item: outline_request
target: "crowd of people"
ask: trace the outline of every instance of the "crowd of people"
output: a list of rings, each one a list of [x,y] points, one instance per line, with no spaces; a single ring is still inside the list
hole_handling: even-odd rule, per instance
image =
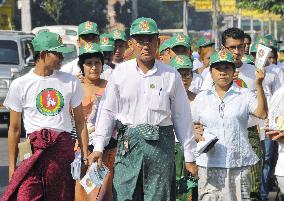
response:
[[[81,201],[85,200],[122,201],[174,201],[196,200],[209,201],[267,201],[272,182],[284,193],[284,95],[284,65],[277,60],[283,49],[279,48],[279,43],[270,35],[257,37],[255,41],[241,29],[231,27],[221,34],[221,43],[218,47],[213,41],[205,37],[200,37],[196,45],[198,50],[193,53],[191,37],[182,34],[161,38],[156,22],[152,19],[141,17],[133,22],[130,29],[130,38],[121,30],[100,34],[96,23],[88,21],[78,25],[78,37],[79,57],[61,67],[63,58],[62,53],[73,51],[63,45],[59,34],[46,31],[39,33],[32,41],[35,63],[35,68],[25,75],[13,81],[4,104],[10,111],[10,124],[8,133],[9,153],[9,184],[1,200],[37,201],[42,200]],[[86,193],[80,182],[72,179],[70,166],[77,152],[81,154],[81,178],[85,175],[90,165],[96,162],[101,169],[103,164],[110,170],[102,185]],[[27,131],[26,145],[30,146],[32,152],[17,167],[18,145],[22,125]],[[257,57],[257,48],[259,43],[271,49],[266,64],[261,68],[256,68],[254,64]],[[196,151],[211,138],[215,139],[205,151]]]

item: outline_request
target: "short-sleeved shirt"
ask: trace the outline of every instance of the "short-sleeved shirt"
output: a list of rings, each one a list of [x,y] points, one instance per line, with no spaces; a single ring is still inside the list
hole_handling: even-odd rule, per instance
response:
[[[82,87],[80,81],[74,76],[68,73],[58,71],[54,71],[52,75],[45,77],[37,75],[32,71],[27,74],[14,80],[11,85],[8,93],[4,102],[4,106],[14,111],[23,113],[23,120],[26,131],[29,133],[43,129],[53,129],[62,132],[62,131],[71,132],[72,128],[70,110],[70,108],[76,108],[81,104],[83,95]]]
[[[248,132],[247,130],[249,115],[253,113],[257,106],[257,100],[255,94],[247,89],[239,87],[234,83],[226,93],[224,99],[222,100],[218,97],[214,84],[210,90],[203,91],[198,94],[195,99],[192,106],[193,122],[200,122],[204,127],[204,133],[205,139],[207,132],[217,136],[219,140],[211,150],[207,153],[201,154],[197,159],[197,165],[204,167],[212,167],[231,168],[249,166],[257,163],[259,159],[253,151],[248,139]]]
[[[274,93],[271,99],[269,111],[269,117],[268,115],[269,121],[269,127],[274,130],[277,130],[275,119],[280,115],[284,115],[284,106],[283,102],[284,98],[284,86],[283,86]],[[278,154],[278,158],[277,163],[275,169],[275,175],[280,176],[284,176],[284,143],[280,143],[279,141]]]

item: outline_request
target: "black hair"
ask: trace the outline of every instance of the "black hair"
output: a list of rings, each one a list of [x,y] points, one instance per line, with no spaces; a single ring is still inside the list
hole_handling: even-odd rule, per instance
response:
[[[232,66],[234,73],[236,69],[236,68],[235,64],[234,64],[230,62],[216,62],[218,63],[213,63],[215,64],[210,65],[210,71],[212,71],[212,68],[218,68],[218,65],[221,63],[226,63],[224,64]]]
[[[249,34],[245,33],[244,36],[244,38],[247,38],[250,42],[251,44],[252,41],[251,36]]]
[[[40,52],[34,52],[34,57],[33,55],[34,59],[35,64],[40,58]]]
[[[99,53],[85,53],[87,54],[83,54],[79,56],[78,66],[79,66],[82,72],[83,76],[85,75],[84,73],[84,69],[83,64],[84,64],[86,59],[89,59],[93,57],[97,57],[101,60],[102,64],[103,67],[104,63],[104,59],[103,54]]]
[[[276,48],[274,47],[270,47],[272,50],[273,55],[274,53],[274,57],[276,57],[276,65],[278,61],[278,52]]]
[[[231,38],[235,39],[244,40],[245,36],[244,31],[238,28],[232,27],[234,28],[229,28],[225,30],[222,34],[222,45],[225,46],[226,40],[227,38]]]

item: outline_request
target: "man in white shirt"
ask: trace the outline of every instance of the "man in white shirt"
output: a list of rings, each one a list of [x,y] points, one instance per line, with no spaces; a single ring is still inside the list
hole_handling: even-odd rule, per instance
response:
[[[105,33],[100,35],[100,47],[103,52],[104,58],[103,72],[102,73],[100,77],[102,78],[100,79],[108,80],[112,72],[115,67],[115,65],[116,64],[112,63],[114,54],[115,44],[114,39],[111,34],[110,34]]]
[[[190,109],[181,78],[177,71],[155,59],[156,52],[159,44],[158,33],[158,29],[156,23],[153,19],[141,17],[135,20],[131,25],[129,46],[131,47],[137,59],[130,60],[119,65],[115,68],[109,81],[104,95],[101,104],[96,125],[95,138],[93,142],[94,148],[93,157],[101,163],[102,153],[104,147],[108,142],[111,136],[113,130],[115,119],[118,123],[118,148],[114,170],[113,186],[114,200],[159,200],[168,201],[175,200],[175,136],[173,132],[173,127],[177,137],[184,149],[185,162],[185,167],[193,176],[197,176],[197,168],[194,155],[196,144],[194,139],[192,121]]]
[[[90,21],[86,21],[78,25],[78,45],[79,47],[87,43],[99,43],[99,32],[98,27],[96,23]],[[78,58],[77,58],[72,61],[68,63],[61,67],[60,71],[70,73],[76,76],[80,76],[81,75],[81,71],[78,65]]]
[[[114,46],[115,46],[114,51],[113,59],[112,63],[116,65],[117,65],[123,62],[124,60],[124,55],[127,48],[127,40],[125,31],[117,30],[118,29],[114,30],[110,33],[112,38],[113,38],[115,43]]]
[[[75,181],[72,178],[70,164],[74,159],[74,143],[71,138],[70,133],[72,129],[70,110],[72,107],[82,156],[82,167],[88,164],[87,158],[88,150],[88,136],[81,103],[83,95],[83,91],[79,80],[74,76],[68,73],[57,71],[60,66],[63,59],[62,53],[72,52],[62,44],[62,39],[58,34],[50,32],[42,32],[35,37],[32,42],[33,48],[35,52],[35,68],[25,75],[14,80],[10,88],[4,103],[5,107],[10,108],[10,121],[8,141],[9,141],[9,180],[11,181],[3,197],[3,200],[8,200],[12,197],[17,200],[58,200],[67,201],[74,200]],[[25,156],[25,160],[17,167],[18,144],[20,137],[21,126],[25,127],[29,141],[25,147],[32,146],[32,152]],[[21,118],[22,114],[24,125],[21,125]]]

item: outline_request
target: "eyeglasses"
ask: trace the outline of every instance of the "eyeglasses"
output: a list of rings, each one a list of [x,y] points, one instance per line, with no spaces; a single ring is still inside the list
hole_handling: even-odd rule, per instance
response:
[[[223,119],[224,115],[225,102],[224,104],[223,100],[219,106],[219,113],[221,118]]]
[[[148,40],[134,39],[135,42],[137,46],[141,48],[147,45],[148,46],[154,45],[155,43],[156,38],[154,37],[149,38]]]
[[[242,51],[244,50],[244,45],[241,45],[237,46],[231,46],[229,47],[223,46],[231,52],[234,52],[235,50]]]

